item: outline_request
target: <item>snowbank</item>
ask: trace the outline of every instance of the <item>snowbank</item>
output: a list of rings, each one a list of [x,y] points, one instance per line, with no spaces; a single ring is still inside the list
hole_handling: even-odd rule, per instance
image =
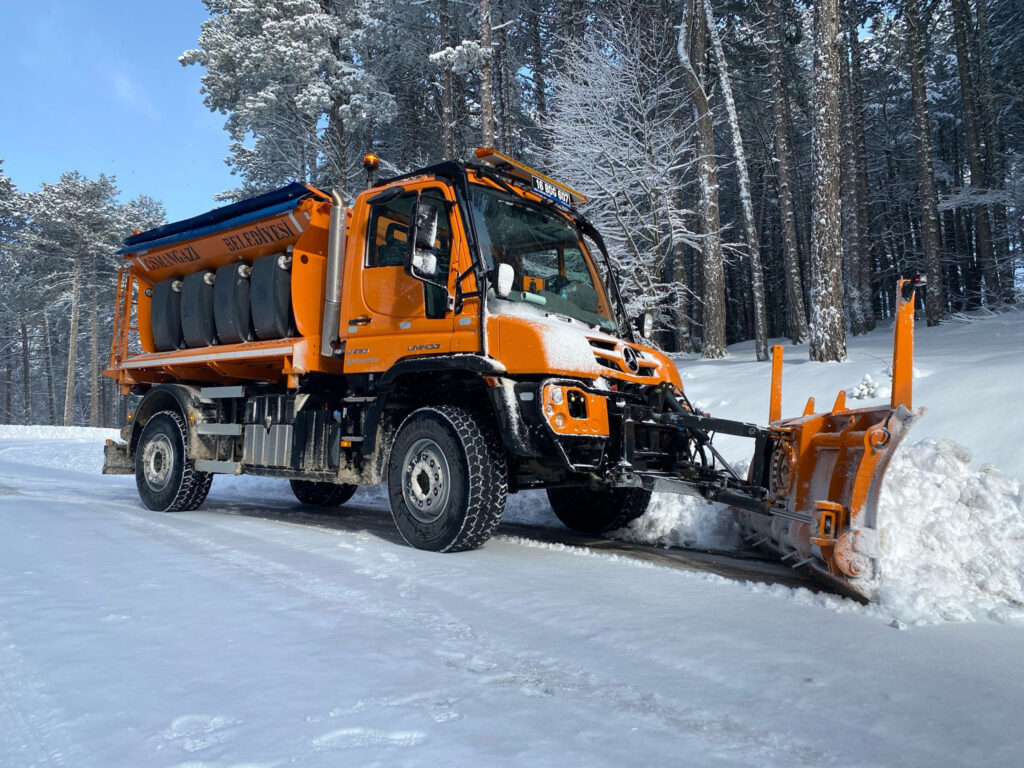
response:
[[[929,439],[904,448],[893,458],[882,489],[879,508],[881,554],[878,605],[905,621],[917,622],[973,620],[985,616],[998,621],[1024,618],[1024,493],[1020,482],[987,465],[978,470],[970,469],[971,453],[951,440],[934,441]]]
[[[107,439],[119,439],[119,431],[115,429],[80,427],[73,427],[38,425],[0,425],[0,439],[33,440],[58,440],[97,441],[102,442]]]

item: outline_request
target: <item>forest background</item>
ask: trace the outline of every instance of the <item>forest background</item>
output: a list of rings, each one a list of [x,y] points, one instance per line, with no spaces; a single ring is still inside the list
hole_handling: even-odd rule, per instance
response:
[[[657,316],[654,341],[669,351],[722,357],[730,343],[753,339],[762,359],[772,337],[808,342],[813,360],[843,360],[846,334],[863,334],[890,318],[896,279],[926,273],[929,282],[919,311],[931,326],[973,312],[1014,310],[1024,287],[1024,8],[1018,0],[852,0],[727,2],[723,0],[506,0],[204,0],[209,16],[179,61],[203,69],[201,97],[208,108],[225,116],[236,186],[217,197],[231,201],[296,180],[339,189],[349,201],[365,187],[362,154],[374,151],[388,176],[448,158],[469,158],[476,146],[494,146],[589,194],[584,213],[605,234],[632,314],[650,309]],[[0,423],[119,425],[124,404],[112,383],[99,375],[108,358],[119,243],[130,232],[164,222],[164,208],[153,196],[124,200],[114,178],[69,172],[34,191],[20,191],[0,165]]]

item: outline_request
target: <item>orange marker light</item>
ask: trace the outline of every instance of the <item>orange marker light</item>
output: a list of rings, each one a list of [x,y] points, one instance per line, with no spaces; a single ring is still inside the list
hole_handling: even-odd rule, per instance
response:
[[[375,172],[379,166],[379,159],[375,154],[369,153],[363,156],[363,168],[369,173]]]

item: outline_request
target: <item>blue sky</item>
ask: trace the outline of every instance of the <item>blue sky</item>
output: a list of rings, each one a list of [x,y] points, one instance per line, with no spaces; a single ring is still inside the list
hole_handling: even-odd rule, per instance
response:
[[[184,68],[176,60],[183,50],[194,47],[206,12],[201,0],[33,0],[0,0],[0,80],[0,152],[4,171],[22,191],[34,191],[41,182],[55,182],[63,171],[77,170],[93,178],[100,173],[114,174],[126,199],[144,192],[163,201],[171,220],[197,214],[216,205],[211,196],[238,183],[222,160],[228,153],[228,138],[223,129],[224,116],[210,112],[203,104],[199,92],[202,70],[195,66]]]

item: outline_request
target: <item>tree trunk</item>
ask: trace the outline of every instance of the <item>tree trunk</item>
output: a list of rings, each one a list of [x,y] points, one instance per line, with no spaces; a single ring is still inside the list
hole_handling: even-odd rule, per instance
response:
[[[1004,136],[997,120],[994,103],[998,98],[993,81],[988,19],[988,0],[976,0],[978,64],[978,75],[980,114],[985,142],[986,163],[988,172],[986,186],[995,191],[1002,191],[1005,185]],[[993,248],[1002,287],[1002,297],[1008,304],[1015,301],[1014,273],[1012,255],[1009,248],[1009,237],[1006,204],[1001,200],[996,200],[992,205]]]
[[[57,425],[57,410],[55,389],[56,385],[53,361],[51,339],[48,316],[45,309],[42,313],[43,321],[42,325],[45,362],[44,368],[47,380],[47,396],[49,420],[50,425]]]
[[[21,339],[22,365],[24,409],[24,424],[28,425],[32,424],[32,409],[30,364],[29,349],[29,336],[27,323],[23,316],[20,323]]]
[[[967,37],[967,27],[970,22],[970,11],[965,0],[952,0],[956,52],[962,101],[965,139],[971,178],[970,185],[975,191],[979,191],[985,182],[977,120],[977,111]],[[992,243],[991,226],[987,204],[974,205],[977,258],[985,280],[985,302],[990,305],[997,301],[1000,292],[998,274]]]
[[[907,41],[910,69],[918,175],[918,185],[921,208],[921,241],[928,280],[926,292],[926,313],[928,326],[938,325],[945,317],[945,297],[940,249],[939,217],[937,207],[937,195],[933,169],[929,114],[928,110],[924,62],[924,45],[921,33],[921,24],[918,0],[906,0]]]
[[[767,8],[770,55],[771,103],[776,171],[778,180],[778,195],[784,257],[784,267],[787,304],[787,333],[794,344],[804,343],[808,337],[808,331],[789,168],[788,123],[788,111],[785,106],[786,93],[782,77],[781,54],[781,29],[778,19],[778,0],[768,0]]]
[[[748,166],[742,141],[738,116],[723,48],[717,30],[710,0],[703,0],[705,17],[729,122],[739,183],[739,192],[750,267],[751,290],[756,360],[768,361],[767,323],[766,318],[764,278],[761,263],[759,242],[751,195]]]
[[[71,426],[73,422],[73,413],[76,378],[78,332],[79,325],[81,280],[81,256],[76,252],[73,261],[73,278],[72,301],[68,347],[68,356],[63,421],[64,426]]]
[[[698,170],[698,216],[701,228],[703,331],[703,358],[720,358],[727,355],[724,274],[718,200],[719,188],[716,165],[712,114],[697,68],[704,59],[706,30],[701,0],[686,0],[683,22],[681,26],[678,53],[683,66],[684,82],[694,108],[697,130],[695,139]]]
[[[845,359],[846,351],[842,293],[842,248],[840,192],[838,89],[839,61],[837,40],[838,32],[838,0],[820,0],[815,8],[813,95],[814,115],[813,129],[812,312],[810,357],[818,361],[837,361]]]
[[[871,203],[867,167],[866,125],[861,69],[861,50],[859,34],[860,18],[854,12],[855,0],[848,0],[846,17],[850,54],[850,95],[854,134],[854,145],[856,169],[856,189],[858,238],[862,249],[858,276],[859,294],[866,331],[875,329],[874,290],[873,280],[875,259],[880,247],[877,236],[871,225]]]
[[[442,74],[442,147],[444,159],[449,160],[455,158],[455,144],[454,135],[455,125],[452,64],[448,62],[443,65]],[[440,0],[439,11],[441,28],[442,46],[449,47],[453,46],[452,23],[449,0]]]
[[[8,425],[12,423],[12,402],[13,380],[14,365],[10,355],[7,355],[4,365],[5,373],[5,377],[3,391],[3,423]]]
[[[89,369],[90,391],[89,422],[90,427],[100,427],[102,422],[100,396],[99,334],[97,301],[95,290],[90,290],[89,308],[90,312],[90,365]]]
[[[531,49],[531,70],[533,86],[534,103],[537,111],[538,118],[543,119],[547,112],[546,97],[546,90],[547,86],[544,74],[547,69],[544,57],[544,51],[541,34],[540,19],[541,15],[538,11],[528,13],[528,19]]]
[[[840,82],[839,89],[841,153],[841,207],[843,240],[845,248],[843,258],[844,302],[851,332],[854,336],[866,333],[867,325],[861,293],[861,280],[864,243],[860,240],[859,212],[857,196],[855,133],[852,104],[851,74],[847,36],[840,32],[842,43],[839,49],[840,61]]]
[[[484,58],[481,70],[480,100],[481,104],[481,145],[487,147],[494,147],[494,117],[492,97],[492,49],[491,6],[490,0],[479,0],[479,8],[481,35],[481,46]]]

